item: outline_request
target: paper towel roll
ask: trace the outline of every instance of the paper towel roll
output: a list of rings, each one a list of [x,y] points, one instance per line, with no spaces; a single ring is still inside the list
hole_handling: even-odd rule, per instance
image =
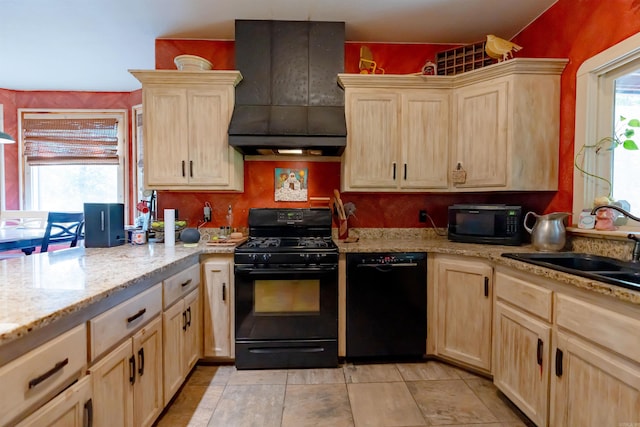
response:
[[[164,240],[165,246],[175,246],[175,209],[164,209]]]

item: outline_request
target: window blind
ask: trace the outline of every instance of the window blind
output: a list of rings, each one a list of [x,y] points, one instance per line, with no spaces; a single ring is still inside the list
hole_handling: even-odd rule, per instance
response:
[[[28,163],[33,165],[78,163],[85,164],[118,164],[119,160],[118,151],[118,120],[114,118],[64,118],[23,119],[22,135],[24,146],[24,154]]]

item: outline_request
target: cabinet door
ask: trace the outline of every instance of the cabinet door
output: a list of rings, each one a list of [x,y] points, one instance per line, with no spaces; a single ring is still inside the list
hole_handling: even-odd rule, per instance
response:
[[[187,329],[184,335],[184,374],[185,378],[201,356],[201,352],[202,342],[201,338],[202,334],[201,329],[202,317],[200,291],[196,289],[184,298],[184,303],[187,319]]]
[[[640,425],[640,366],[623,359],[601,348],[561,332],[555,335],[555,351],[553,355],[551,382],[551,413],[550,426],[579,426],[584,427],[615,426],[631,426]]]
[[[417,90],[404,92],[402,96],[402,108],[401,121],[402,161],[399,179],[401,188],[414,189],[448,188],[450,105],[450,97],[447,91]]]
[[[229,92],[227,88],[211,89],[200,88],[196,90],[189,90],[187,98],[188,108],[189,156],[188,173],[189,183],[199,185],[228,185],[230,180],[230,160],[227,134],[230,117],[229,98]]]
[[[507,106],[508,85],[507,81],[494,81],[489,84],[480,86],[471,86],[457,89],[455,93],[456,113],[454,120],[454,150],[451,160],[451,168],[455,169],[459,163],[466,172],[466,182],[462,184],[455,184],[458,188],[473,187],[503,187],[507,185],[508,150],[507,146],[508,116]]]
[[[158,315],[155,319],[133,336],[133,348],[136,361],[136,373],[137,377],[134,388],[134,425],[142,427],[151,426],[164,408],[163,402],[162,363],[163,352],[162,343],[162,318]]]
[[[204,296],[203,302],[204,306],[204,356],[209,357],[229,357],[232,355],[231,348],[231,309],[232,305],[230,287],[230,263],[225,261],[209,261],[204,264],[205,279]]]
[[[92,395],[91,386],[91,376],[86,376],[71,386],[57,396],[36,412],[20,423],[17,427],[77,427],[90,426],[89,421],[93,415]]]
[[[164,358],[164,404],[168,404],[172,397],[182,384],[184,377],[184,336],[186,329],[186,313],[184,309],[184,300],[180,300],[175,304],[163,313],[163,336]]]
[[[399,136],[398,130],[399,98],[397,94],[383,91],[377,91],[363,92],[355,91],[347,95],[347,106],[346,111],[348,131],[348,141],[343,163],[343,177],[345,190],[354,189],[396,189],[401,165],[398,164]]]
[[[94,427],[133,427],[134,423],[133,416],[133,389],[136,378],[135,365],[135,359],[132,353],[132,344],[130,339],[124,342],[94,365],[89,371],[93,379],[93,389]]]
[[[187,90],[178,88],[153,87],[144,88],[144,140],[145,186],[188,184],[189,157],[188,137]]]
[[[495,363],[493,371],[494,375],[494,384],[530,418],[539,427],[547,426],[548,417],[548,394],[551,340],[551,326],[510,307],[497,300],[495,311],[495,335],[494,339]]]
[[[439,354],[490,372],[491,368],[491,352],[492,280],[492,266],[479,261],[470,261],[457,258],[446,258],[438,257],[435,261],[437,276],[435,290],[437,309],[437,329],[436,350]]]

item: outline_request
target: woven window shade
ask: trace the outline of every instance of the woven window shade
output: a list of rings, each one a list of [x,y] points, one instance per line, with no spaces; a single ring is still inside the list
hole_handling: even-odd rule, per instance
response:
[[[118,121],[114,118],[44,118],[42,119],[23,119],[23,130],[24,154],[28,163],[33,165],[42,164],[64,164],[69,163],[92,164],[119,164],[118,147]]]

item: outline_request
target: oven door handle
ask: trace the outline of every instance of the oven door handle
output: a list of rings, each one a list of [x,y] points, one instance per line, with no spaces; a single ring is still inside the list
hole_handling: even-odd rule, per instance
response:
[[[336,266],[309,267],[297,268],[269,268],[263,269],[250,266],[247,267],[235,266],[235,273],[246,274],[253,276],[265,276],[280,275],[290,273],[311,275],[310,274],[316,275],[319,273],[323,274],[335,272],[338,267]]]

